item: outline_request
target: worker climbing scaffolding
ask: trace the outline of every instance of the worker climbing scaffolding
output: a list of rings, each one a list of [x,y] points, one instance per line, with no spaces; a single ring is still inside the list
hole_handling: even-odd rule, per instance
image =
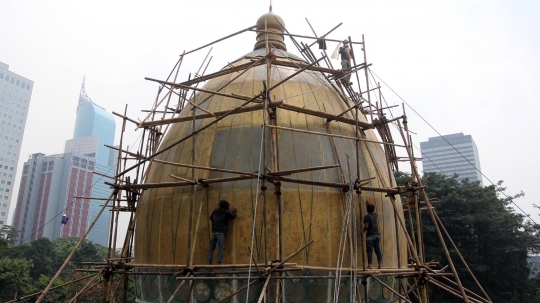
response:
[[[343,46],[339,48],[339,52],[341,59],[341,63],[343,72],[348,73],[344,78],[342,78],[343,82],[352,85],[352,82],[350,82],[351,74],[350,75],[350,70],[352,66],[351,63],[351,59],[355,57],[354,56],[352,49],[350,49],[348,40],[343,40]]]

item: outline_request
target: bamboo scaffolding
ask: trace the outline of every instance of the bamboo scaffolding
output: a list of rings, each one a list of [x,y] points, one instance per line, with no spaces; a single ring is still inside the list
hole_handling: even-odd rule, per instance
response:
[[[160,84],[154,105],[142,122],[131,119],[124,114],[112,113],[123,119],[122,136],[128,120],[139,128],[145,128],[139,150],[135,153],[122,149],[122,139],[119,147],[107,146],[118,151],[118,168],[115,176],[102,175],[115,181],[106,183],[115,189],[116,198],[113,202],[110,239],[116,239],[118,231],[118,216],[123,207],[119,202],[127,200],[131,214],[129,226],[122,251],[123,258],[110,258],[105,262],[88,262],[96,269],[77,269],[77,271],[94,272],[96,277],[105,270],[114,273],[110,281],[105,281],[107,299],[112,300],[121,280],[112,290],[114,275],[122,275],[126,292],[128,275],[182,275],[175,278],[182,281],[167,302],[172,301],[186,281],[247,279],[249,283],[219,302],[224,302],[258,282],[264,282],[257,302],[268,301],[269,280],[281,281],[289,279],[319,279],[332,280],[339,277],[330,275],[303,276],[287,275],[288,272],[305,270],[348,271],[348,275],[339,275],[340,278],[351,278],[354,282],[349,300],[358,300],[360,293],[356,284],[371,277],[398,297],[392,301],[411,302],[411,294],[423,303],[428,302],[425,280],[468,302],[491,302],[460,254],[461,259],[487,299],[483,298],[462,286],[442,237],[441,229],[457,251],[455,245],[434,210],[424,190],[425,186],[400,187],[392,181],[392,168],[389,162],[409,161],[415,178],[419,179],[415,161],[423,160],[414,156],[405,115],[390,120],[384,119],[383,110],[397,106],[383,107],[379,83],[374,89],[369,86],[364,35],[361,42],[354,42],[348,37],[349,43],[362,46],[364,61],[345,72],[333,69],[325,50],[318,60],[310,48],[321,38],[329,41],[342,42],[325,37],[339,27],[341,23],[324,35],[318,36],[306,17],[306,20],[315,37],[291,34],[287,30],[283,35],[290,37],[308,63],[286,57],[243,57],[250,62],[231,66],[204,76],[212,58],[207,62],[210,50],[193,78],[177,84],[177,77],[184,56],[244,32],[275,33],[267,30],[254,30],[252,26],[188,52],[184,52],[166,80],[146,79]],[[282,182],[301,184],[345,191],[355,190],[358,194],[353,199],[346,229],[351,260],[350,268],[339,267],[305,266],[286,262],[311,245],[312,240],[288,257],[283,258],[281,216],[274,231],[268,224],[266,216],[267,207],[275,207],[280,215],[285,203],[280,196]],[[261,180],[263,204],[263,263],[244,264],[198,265],[193,263],[204,199],[202,194],[200,202],[194,200],[199,186],[207,190],[211,185],[257,178]],[[189,210],[187,265],[130,263],[134,260],[128,257],[133,241],[134,227],[137,221],[136,201],[145,189],[191,186],[191,198]],[[250,172],[195,165],[197,135],[226,117],[259,110],[263,111],[262,163],[257,172]],[[394,215],[396,233],[405,235],[409,256],[416,260],[405,268],[401,262],[401,251],[398,246],[398,268],[389,269],[366,270],[364,261],[362,268],[358,268],[359,248],[365,260],[364,233],[358,235],[356,230],[357,212],[362,216],[363,191],[386,194],[390,197]],[[270,97],[271,91],[306,70],[320,73],[341,98],[343,111],[337,114],[294,106]],[[280,171],[279,131],[291,131],[329,137],[336,155],[335,164]],[[425,264],[420,213],[422,209],[428,210],[449,261],[452,273],[431,269],[432,263]],[[374,158],[367,144],[382,144],[388,164],[380,178],[380,186],[368,186],[375,177],[360,180],[359,149],[363,148]],[[264,90],[254,96],[221,93],[229,84],[252,68],[266,64],[266,81],[263,81]],[[278,125],[277,115],[286,111],[325,119],[326,132],[317,132]],[[352,176],[347,183],[334,138],[356,140],[356,173],[349,169]],[[157,163],[188,168],[191,174],[182,175],[168,174],[179,182],[145,183],[150,167]],[[155,159],[158,155],[191,138],[191,164],[184,164]],[[158,147],[171,124],[191,121],[191,133],[169,145]],[[284,176],[335,168],[341,182],[325,182]],[[200,105],[215,96],[244,101],[241,105],[229,110],[211,112]],[[413,204],[403,203],[408,210],[411,230],[407,230],[404,220],[398,213],[395,194],[410,192]],[[410,288],[397,291],[380,280],[381,276],[413,279],[414,283]],[[239,74],[213,91],[196,87],[199,83],[234,73]],[[271,65],[296,69],[293,73],[276,83],[271,83]],[[331,121],[355,126],[355,136],[349,136],[332,133]],[[233,175],[227,177],[208,179],[196,179],[196,170],[215,171]],[[285,261],[272,263],[273,253],[269,251],[268,235],[271,231],[276,233],[276,257]],[[404,145],[394,143],[388,124],[396,121]],[[342,77],[355,72],[359,92],[339,81]],[[267,204],[266,181],[275,185],[276,204]],[[376,128],[382,141],[367,139],[362,130]],[[276,301],[285,300],[283,283],[276,282]],[[39,298],[38,303],[51,289],[51,285],[65,266],[65,262]],[[381,104],[372,105],[370,94],[377,90]],[[363,69],[367,89],[361,91],[359,72]],[[395,147],[402,147],[407,151],[408,157],[397,157]],[[194,121],[208,118],[210,122],[197,130]],[[192,114],[180,116],[185,104],[191,106]],[[296,42],[295,38],[316,39],[312,44]],[[135,169],[137,174],[132,183],[125,174]],[[170,104],[173,93],[180,98],[176,107]],[[146,269],[150,270],[171,269],[167,272],[152,271],[137,272],[133,269]],[[195,92],[209,95],[196,102]],[[414,193],[422,191],[426,201],[420,201]],[[89,282],[73,300],[92,287]],[[111,240],[109,255],[114,249],[117,241]],[[270,54],[270,45],[266,34],[266,53]],[[455,287],[449,286],[434,278],[442,278]],[[326,60],[327,68],[319,65],[320,60]],[[120,199],[122,191],[126,191],[126,199]],[[100,214],[107,207],[110,197],[102,208]],[[361,106],[364,102],[369,103],[366,110]],[[66,261],[70,259],[78,247],[77,245]],[[135,165],[127,166],[128,161],[135,161]],[[401,125],[399,119],[404,119],[405,129]],[[369,302],[365,288],[365,301]],[[413,210],[416,222],[413,227]],[[124,168],[119,168],[123,158]],[[198,212],[193,208],[199,203]],[[96,199],[81,196],[75,198]],[[257,270],[250,270],[253,264]],[[200,272],[201,268],[210,272]],[[455,278],[457,283],[447,278]],[[175,71],[174,79],[169,80]]]

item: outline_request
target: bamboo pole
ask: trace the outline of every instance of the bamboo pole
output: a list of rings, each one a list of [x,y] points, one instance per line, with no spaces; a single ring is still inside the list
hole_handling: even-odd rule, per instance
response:
[[[300,38],[315,39],[315,40],[319,39],[318,37],[302,35],[295,34],[279,33],[282,35],[287,36]],[[251,29],[249,30],[255,32],[260,33],[264,33],[267,31],[261,30],[257,30]],[[343,40],[330,39],[326,39],[324,40],[335,42],[340,42]],[[342,23],[341,23],[338,25],[331,31],[322,36],[324,36],[328,35],[330,33],[338,27],[342,25]],[[352,42],[350,43],[357,44],[363,44],[360,42]],[[274,33],[274,34],[276,33],[271,31],[268,33]],[[314,44],[313,42],[312,46]]]
[[[84,293],[88,290],[92,288],[96,285],[100,283],[100,281],[99,281],[91,287],[89,287],[92,282],[97,278],[100,276],[101,271],[100,273],[96,274],[80,291],[76,293],[76,294],[72,299],[67,302],[70,303],[71,303],[75,301],[80,295]],[[39,302],[39,300],[35,302]]]
[[[374,279],[384,286],[384,287],[388,289],[397,296],[409,303],[413,303],[412,302],[408,300],[403,296],[397,292],[391,287],[387,285],[387,284],[383,282],[375,276],[370,276]]]
[[[154,162],[166,164],[183,167],[194,168],[211,171],[216,171],[230,173],[248,176],[256,176],[256,174],[255,173],[239,171],[226,169],[209,167],[202,166],[178,163],[155,159]],[[193,180],[188,180],[191,181]]]
[[[280,108],[292,111],[306,114],[323,118],[330,119],[333,121],[341,122],[352,125],[357,125],[357,120],[343,117],[335,117],[335,115],[313,110],[308,109],[283,103],[278,107]],[[369,129],[373,128],[373,124],[366,122],[358,121],[359,126],[363,129]],[[347,106],[351,106],[348,103]]]
[[[209,90],[205,89],[198,88],[181,84],[172,82],[169,82],[152,78],[146,77],[145,76],[145,80],[147,80],[155,82],[173,87],[189,90],[197,91],[214,95],[226,97],[234,99],[243,100],[243,101],[250,100],[250,102],[254,102],[258,103],[263,100],[261,100],[257,99],[259,98],[252,99],[252,97],[241,95],[236,93],[234,94],[227,94]],[[146,124],[142,124],[140,125],[144,125]]]
[[[477,294],[470,290],[466,288],[464,288],[466,292],[467,293],[472,296],[476,297],[476,299],[480,300],[487,303],[491,303],[492,302],[491,299],[487,300],[488,299],[483,298]],[[443,276],[444,277],[440,277],[447,282],[448,282],[454,286],[459,286],[455,282],[448,278]]]
[[[436,231],[438,237],[450,267],[455,279],[458,284],[463,298],[465,303],[469,302],[462,285],[456,269],[454,265],[447,247],[436,220],[433,213],[434,212],[429,201],[430,200],[425,199],[428,206],[429,213]],[[420,186],[423,186],[420,176],[415,166],[413,166],[414,175],[418,178],[418,182]],[[401,136],[405,142],[406,140],[402,128],[401,123],[398,119],[398,124]],[[408,154],[410,158],[413,158],[409,148],[406,148]],[[426,198],[428,194],[425,193],[425,189],[422,189],[423,193]],[[427,292],[424,290],[423,296],[425,293],[427,299]]]
[[[428,279],[427,281],[433,284],[455,296],[459,298],[464,300],[464,302],[468,302],[469,300],[476,303],[482,303],[484,302],[479,300],[466,296],[468,295],[462,296],[464,295],[460,294],[460,290],[457,290],[453,288],[443,284],[433,279]]]
[[[261,303],[264,298],[265,298],[266,292],[267,287],[271,277],[270,274],[266,279],[266,280],[261,291],[261,293],[257,302],[257,303]],[[246,293],[246,301],[248,301],[249,293]]]
[[[191,183],[192,185],[196,185],[197,183],[198,182],[188,179],[184,178],[170,174],[169,173],[169,177],[173,177],[172,178],[187,182]]]
[[[265,175],[274,176],[278,176],[289,175],[297,173],[306,172],[310,171],[321,170],[340,167],[339,166],[339,164],[335,164],[337,165],[319,166],[311,167],[299,169],[295,169],[283,171],[276,171],[268,173]]]
[[[204,197],[206,195],[202,194],[201,195],[201,201],[199,206],[199,210],[197,218],[195,230],[193,243],[193,247],[191,250],[191,258],[190,256],[191,261],[190,266],[193,266],[194,255],[195,253],[195,249],[197,246],[197,241],[198,237],[197,237],[199,230],[199,225],[202,212],[202,209]],[[207,191],[207,189],[203,189],[206,191]]]
[[[339,153],[335,142],[334,137],[330,137],[331,142],[334,153],[334,155],[337,161],[337,165],[339,166],[339,172],[338,179],[340,179],[342,183],[345,183],[345,179],[343,167]],[[326,123],[325,127],[328,133],[332,134],[332,130],[329,123]]]
[[[58,286],[53,287],[49,290],[54,290],[59,288],[64,287],[71,284],[76,283],[89,278],[90,278],[100,274],[98,273],[91,275],[81,278],[68,282]],[[19,302],[28,298],[30,298],[37,295],[43,293],[41,292],[36,292],[22,297],[16,298],[13,300],[7,301],[4,303],[10,303]]]
[[[183,55],[186,55],[194,52],[212,45],[216,43],[227,39],[231,37],[235,36],[239,34],[250,30],[256,27],[256,25],[252,26],[251,26],[244,29],[231,34],[219,39],[207,44],[195,49],[184,53]]]
[[[436,212],[434,212],[437,221],[452,245],[454,249],[457,253],[464,265],[467,269],[475,282],[485,296],[490,302],[492,301],[488,294],[487,293],[481,285],[475,276],[465,260],[460,252],[458,248],[450,236]]]
[[[180,290],[183,285],[185,284],[186,280],[183,280],[175,290],[168,300],[167,303],[171,303],[174,299],[174,298]],[[191,272],[188,272],[186,276],[187,277],[189,277],[191,274]]]
[[[291,131],[304,133],[333,137],[348,139],[358,141],[368,142],[380,144],[384,145],[388,145],[401,147],[405,147],[405,146],[387,142],[384,142],[366,139],[349,136],[340,135],[325,133],[298,129],[286,127],[270,125],[266,127],[277,129]]]

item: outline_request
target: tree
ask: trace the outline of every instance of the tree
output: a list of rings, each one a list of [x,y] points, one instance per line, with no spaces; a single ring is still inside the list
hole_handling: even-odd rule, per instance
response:
[[[78,249],[71,261],[75,266],[81,266],[83,262],[87,262],[96,261],[94,262],[104,261],[108,258],[107,253],[107,249],[101,245],[92,243],[91,241],[85,240]],[[79,238],[74,237],[70,238],[59,238],[55,239],[52,243],[57,251],[57,268],[61,265],[71,252],[79,240]]]
[[[6,258],[0,259],[0,301],[5,301],[13,299],[15,294],[21,295],[29,293],[32,289],[31,284],[31,279],[29,275],[29,271],[33,264],[32,260],[16,259]]]
[[[509,205],[514,199],[520,197],[522,193],[512,197],[505,197],[501,182],[496,186],[481,187],[478,182],[458,181],[455,176],[450,178],[434,173],[426,173],[422,178],[423,185],[427,185],[426,191],[429,198],[438,198],[439,202],[434,204],[437,213],[454,242],[483,287],[494,302],[524,302],[529,278],[529,269],[527,261],[528,254],[539,252],[540,240],[537,227],[525,220],[524,216],[516,213]],[[438,260],[443,267],[448,263],[429,214],[423,212],[422,217],[423,235],[426,260]],[[446,242],[452,258],[464,286],[476,292],[481,293],[459,259],[457,252]],[[432,302],[461,302],[440,289],[431,287],[430,296]],[[398,182],[410,182],[410,176],[401,173],[396,175]]]
[[[10,246],[14,246],[18,237],[19,233],[18,232],[14,227],[7,225],[3,225],[0,229],[0,238],[1,238],[5,239]]]
[[[34,281],[38,281],[42,275],[47,276],[51,276],[55,274],[55,269],[53,269],[55,265],[56,258],[56,254],[55,249],[52,243],[49,239],[44,237],[45,238],[40,238],[29,243],[29,247],[26,249],[22,255],[25,259],[33,261],[34,265],[30,270],[30,275]]]

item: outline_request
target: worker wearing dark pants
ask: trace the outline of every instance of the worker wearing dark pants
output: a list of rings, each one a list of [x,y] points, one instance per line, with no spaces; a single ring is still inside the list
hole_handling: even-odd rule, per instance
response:
[[[350,82],[351,74],[350,75],[350,70],[352,66],[351,63],[351,59],[355,57],[354,56],[352,51],[349,47],[349,41],[344,39],[343,43],[343,47],[339,47],[339,53],[341,57],[341,61],[342,69],[343,72],[349,73],[347,76],[343,77],[343,81],[348,84],[352,86],[352,82]]]
[[[368,269],[372,269],[373,259],[372,254],[374,249],[377,256],[378,264],[378,269],[382,269],[382,255],[380,247],[380,234],[378,228],[378,216],[375,212],[375,205],[371,204],[367,204],[367,208],[368,214],[364,218],[364,226],[363,231],[367,232],[366,239],[366,249],[368,260]]]
[[[213,253],[217,243],[218,247],[217,263],[220,264],[222,263],[224,248],[225,237],[227,232],[228,226],[228,221],[236,218],[237,209],[233,207],[232,211],[230,211],[231,204],[225,200],[221,200],[218,208],[214,210],[210,216],[210,220],[212,221],[212,234],[210,242],[210,247],[208,253],[207,260],[207,264],[212,264]]]

